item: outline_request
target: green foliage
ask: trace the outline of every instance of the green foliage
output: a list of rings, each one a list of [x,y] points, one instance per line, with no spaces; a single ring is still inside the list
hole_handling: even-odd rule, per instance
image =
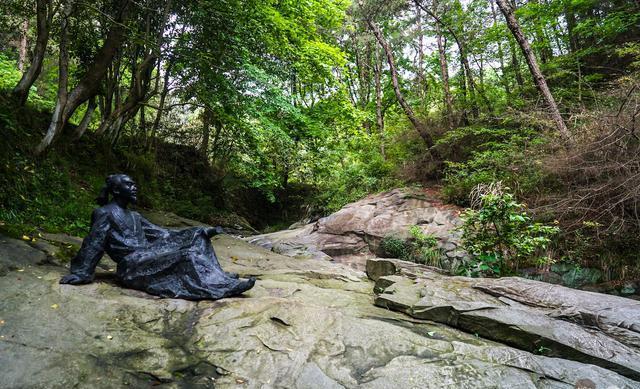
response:
[[[517,202],[511,193],[489,192],[481,193],[478,200],[479,210],[467,209],[461,216],[464,222],[461,228],[463,233],[462,240],[464,249],[473,256],[473,260],[462,268],[461,273],[466,275],[475,276],[481,275],[490,276],[499,276],[513,272],[523,265],[528,264],[541,264],[548,260],[544,255],[544,250],[548,248],[552,237],[559,232],[559,228],[532,221],[531,217],[526,213],[524,205]]]
[[[449,159],[446,163],[443,192],[448,200],[459,205],[468,205],[468,194],[478,185],[500,181],[514,189],[517,195],[527,195],[537,190],[546,179],[546,174],[543,168],[540,153],[545,141],[539,134],[534,131],[526,129],[513,130],[504,128],[462,127],[449,132],[437,142],[439,147],[449,147]]]
[[[383,238],[380,244],[380,248],[385,256],[432,266],[440,266],[441,253],[437,246],[437,239],[432,235],[425,234],[420,227],[415,225],[409,228],[410,239],[405,240],[392,236],[387,236]]]
[[[13,89],[21,79],[22,74],[18,69],[15,61],[10,59],[4,54],[0,52],[0,93],[7,93]],[[32,86],[32,89],[28,99],[28,104],[38,111],[51,111],[54,106],[54,101],[48,96],[43,97],[38,92],[36,86]],[[50,83],[49,87],[54,86]]]
[[[0,53],[0,91],[8,91],[14,88],[20,79],[21,75],[14,61],[9,59],[2,53]]]
[[[394,236],[387,236],[382,239],[380,246],[381,251],[382,249],[383,256],[388,257],[401,259],[405,259],[409,257],[409,253],[408,246],[405,240],[398,238]]]

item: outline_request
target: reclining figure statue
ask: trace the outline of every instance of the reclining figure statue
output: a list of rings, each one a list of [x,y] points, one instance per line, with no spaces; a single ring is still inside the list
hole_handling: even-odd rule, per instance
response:
[[[237,274],[226,272],[222,270],[210,241],[211,236],[222,232],[221,227],[196,227],[175,231],[162,228],[151,223],[136,212],[128,209],[128,205],[137,201],[137,188],[135,183],[127,174],[110,175],[97,201],[101,207],[95,209],[93,213],[90,233],[83,241],[82,247],[71,262],[70,273],[59,281],[63,284],[83,284],[92,282],[97,264],[105,252],[117,263],[116,277],[126,287],[141,290],[151,294],[163,297],[195,300],[204,299],[218,299],[238,295],[252,288],[255,283],[255,278],[239,279]],[[114,198],[109,202],[110,195]]]

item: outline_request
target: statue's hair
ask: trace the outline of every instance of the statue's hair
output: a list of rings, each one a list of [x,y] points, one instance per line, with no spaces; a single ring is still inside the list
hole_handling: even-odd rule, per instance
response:
[[[109,203],[109,195],[113,195],[113,191],[115,187],[119,184],[122,179],[128,176],[125,174],[113,174],[106,177],[105,183],[98,196],[95,200],[98,205],[103,206]]]

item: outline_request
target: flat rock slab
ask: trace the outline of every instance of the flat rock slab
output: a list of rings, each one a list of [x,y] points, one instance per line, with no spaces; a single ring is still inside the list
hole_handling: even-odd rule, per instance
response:
[[[476,279],[461,277],[450,277],[426,270],[413,279],[398,274],[398,262],[383,264],[385,260],[377,260],[371,265],[379,294],[376,298],[375,305],[405,313],[418,319],[435,321],[524,350],[595,365],[614,371],[635,380],[640,380],[640,349],[638,345],[640,318],[640,302],[619,297],[581,291],[541,282],[517,278],[489,279]],[[386,270],[389,275],[383,275]]]
[[[115,387],[290,388],[387,388],[404,387],[441,388],[573,388],[578,381],[588,379],[599,387],[638,388],[638,383],[608,369],[569,360],[536,355],[440,324],[418,319],[374,305],[373,283],[361,272],[331,262],[285,257],[225,235],[216,237],[214,244],[224,269],[258,277],[257,285],[244,296],[224,300],[197,302],[157,298],[138,291],[121,288],[115,283],[111,272],[99,270],[95,283],[81,286],[61,285],[57,281],[68,269],[50,264],[37,264],[43,253],[21,242],[5,238],[0,238],[0,263],[8,269],[0,278],[0,388],[111,388]],[[407,293],[405,305],[413,304],[421,298]],[[415,281],[396,275],[397,283]]]

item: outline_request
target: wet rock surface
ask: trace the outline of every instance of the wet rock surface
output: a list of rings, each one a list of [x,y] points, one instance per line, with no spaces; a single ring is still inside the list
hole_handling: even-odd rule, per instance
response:
[[[359,201],[347,205],[338,211],[313,223],[291,229],[268,234],[253,236],[248,241],[283,255],[324,259],[332,259],[341,263],[346,263],[359,270],[365,270],[366,259],[380,255],[380,244],[383,238],[390,236],[405,239],[409,237],[410,226],[418,225],[424,233],[435,236],[442,253],[441,263],[443,267],[449,269],[456,267],[467,258],[467,254],[459,248],[460,242],[460,232],[454,230],[460,224],[459,209],[453,206],[443,204],[436,192],[424,189],[404,188],[369,196]]]
[[[517,284],[507,283],[500,288],[480,283],[459,289],[458,278],[446,278],[424,267],[399,261],[381,265],[376,283],[382,294],[374,295],[374,284],[364,273],[339,264],[324,261],[286,257],[224,235],[216,238],[213,243],[226,270],[259,277],[256,286],[243,296],[224,300],[196,302],[159,298],[117,286],[112,276],[113,264],[106,260],[92,284],[80,286],[58,285],[59,277],[67,271],[63,266],[43,261],[47,254],[18,240],[0,238],[0,264],[4,270],[0,281],[0,388],[109,388],[114,387],[319,388],[380,388],[403,387],[440,388],[573,388],[578,380],[588,380],[598,387],[638,388],[640,384],[632,380],[636,362],[624,359],[619,349],[610,349],[612,367],[584,363],[570,356],[564,358],[536,355],[507,337],[500,344],[472,331],[459,331],[456,323],[432,316],[429,322],[421,317],[430,309],[423,297],[435,296],[442,307],[446,298],[462,312],[483,313],[505,305],[505,299],[516,302],[523,293]],[[637,332],[636,308],[630,304],[623,313],[612,306],[602,324],[612,334],[621,331],[620,345],[635,336],[623,331]],[[557,304],[548,311],[574,306],[572,302],[558,304],[558,297],[550,294],[548,298]],[[519,304],[547,304],[543,293]],[[548,320],[563,320],[547,314]],[[625,344],[632,353],[636,346]],[[494,293],[484,292],[491,286]]]

